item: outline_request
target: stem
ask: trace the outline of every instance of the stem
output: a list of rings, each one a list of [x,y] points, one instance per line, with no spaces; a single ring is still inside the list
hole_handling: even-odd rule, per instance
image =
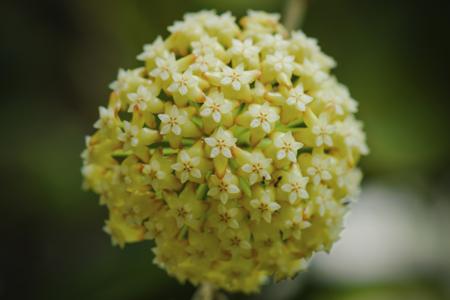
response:
[[[287,0],[287,1],[284,12],[284,24],[287,30],[290,31],[294,30],[300,27],[304,19],[304,17],[306,10],[308,0]]]
[[[215,298],[215,294],[216,290],[212,284],[208,283],[203,283],[197,290],[194,295],[192,299],[193,300],[214,300]]]

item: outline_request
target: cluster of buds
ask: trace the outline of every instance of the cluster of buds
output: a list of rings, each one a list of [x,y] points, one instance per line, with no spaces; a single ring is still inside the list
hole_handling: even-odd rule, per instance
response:
[[[165,39],[159,37],[152,43],[144,46],[144,51],[137,57],[145,66],[131,70],[120,70],[116,81],[111,84],[112,91],[107,107],[100,107],[100,118],[94,125],[96,132],[86,139],[86,150],[82,153],[84,185],[100,195],[100,202],[108,207],[109,216],[104,229],[112,236],[113,243],[122,246],[131,242],[154,240],[155,263],[180,280],[198,284],[206,282],[229,291],[255,292],[269,278],[276,280],[292,277],[305,268],[312,255],[318,251],[328,251],[339,236],[348,205],[358,193],[362,173],[356,166],[360,156],[368,153],[362,126],[354,117],[357,105],[348,92],[329,72],[335,65],[334,60],[322,53],[316,41],[300,31],[288,33],[280,23],[278,15],[252,11],[237,23],[231,14],[204,11],[185,15],[184,20],[169,27],[170,35]]]

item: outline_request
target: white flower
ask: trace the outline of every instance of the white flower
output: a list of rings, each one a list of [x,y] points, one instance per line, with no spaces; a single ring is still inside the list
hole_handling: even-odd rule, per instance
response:
[[[313,101],[313,97],[310,96],[304,93],[304,89],[302,84],[300,83],[294,88],[293,88],[289,91],[289,95],[286,101],[287,106],[288,105],[295,105],[296,109],[303,112],[306,110],[306,105]]]
[[[239,209],[235,207],[231,208],[227,208],[227,207],[221,204],[218,207],[219,230],[219,231],[223,231],[227,228],[229,227],[230,228],[235,229],[239,228],[239,223],[236,218],[238,214],[239,210]]]
[[[356,120],[352,117],[347,117],[345,120],[336,124],[337,129],[337,133],[343,137],[345,144],[349,147],[353,147],[359,150],[361,154],[365,155],[369,153],[369,150],[366,143],[366,138],[364,133],[362,130],[362,123]]]
[[[321,113],[319,117],[315,123],[312,127],[311,130],[314,135],[316,135],[316,146],[319,147],[323,145],[332,146],[333,144],[332,136],[335,131],[335,126],[329,123],[328,117],[328,113]]]
[[[201,26],[200,23],[196,22],[195,20],[191,19],[188,18],[183,21],[178,21],[174,22],[174,24],[168,27],[169,32],[173,34],[179,33],[188,35],[189,36],[199,36],[201,35],[203,31]]]
[[[332,179],[332,175],[330,171],[331,163],[331,159],[323,156],[315,155],[312,157],[311,164],[313,165],[307,168],[307,173],[313,180],[314,185],[318,185],[322,181],[327,181],[331,179]]]
[[[237,140],[230,131],[224,130],[221,126],[213,137],[208,137],[204,139],[207,145],[211,147],[210,157],[213,158],[217,157],[220,154],[226,158],[231,158],[232,156],[231,149],[234,147]]]
[[[138,88],[136,93],[131,93],[127,94],[127,96],[130,102],[130,105],[128,109],[128,112],[139,111],[143,111],[147,110],[149,102],[154,98],[154,96],[152,92],[146,87],[144,85],[140,85]]]
[[[243,165],[241,169],[245,172],[249,174],[249,180],[250,186],[259,181],[266,180],[270,180],[271,176],[268,170],[270,168],[272,160],[264,157],[261,153],[254,153],[251,157],[251,162]]]
[[[291,171],[288,176],[288,183],[284,184],[281,186],[281,190],[287,193],[289,193],[289,201],[292,205],[293,204],[299,199],[306,199],[310,196],[306,190],[306,186],[309,180],[309,178],[307,177],[303,177],[300,173],[300,172]]]
[[[194,76],[193,76],[191,71],[189,70],[182,74],[180,73],[173,73],[172,78],[174,79],[173,80],[172,84],[168,87],[168,91],[172,93],[177,92],[181,95],[186,95],[191,88],[195,86],[198,82],[198,79]]]
[[[219,32],[225,35],[230,35],[234,33],[234,32],[238,32],[239,30],[235,22],[236,17],[232,16],[230,12],[226,12],[218,16],[216,15],[205,20],[205,26],[207,29]]]
[[[293,137],[291,132],[287,132],[289,133],[282,134],[277,136],[274,140],[274,144],[277,148],[281,149],[277,152],[277,159],[279,160],[283,159],[287,157],[291,162],[296,162],[297,160],[297,151],[304,145],[301,143],[296,141]]]
[[[283,38],[280,34],[272,35],[274,34],[263,34],[262,36],[261,34],[261,39],[258,43],[258,45],[262,50],[270,53],[275,52],[275,50],[281,51],[286,50],[289,45],[289,42]]]
[[[253,119],[250,124],[250,127],[253,128],[261,127],[266,133],[270,133],[272,129],[272,124],[278,120],[279,116],[276,110],[272,107],[266,103],[262,105],[256,104],[249,105],[249,112]]]
[[[216,70],[219,65],[219,61],[215,56],[211,55],[207,55],[203,56],[198,56],[195,58],[195,62],[191,65],[190,64],[189,69],[194,71],[198,70],[203,73],[210,71]]]
[[[241,89],[242,85],[244,85],[248,84],[255,79],[253,77],[249,75],[249,71],[244,71],[244,67],[242,63],[235,68],[235,69],[231,68],[228,66],[224,66],[222,72],[223,77],[222,78],[220,82],[222,85],[226,86],[231,85],[233,89],[233,90],[238,91]]]
[[[228,201],[229,197],[234,195],[239,194],[240,190],[236,184],[233,184],[233,175],[228,169],[224,176],[221,178],[215,175],[210,176],[211,185],[207,195],[219,199],[224,205]]]
[[[220,43],[219,45],[216,37],[212,38],[208,36],[204,36],[198,41],[194,41],[191,43],[192,49],[192,53],[197,56],[215,55],[215,48],[220,47]]]
[[[257,46],[255,46],[250,38],[246,38],[243,42],[237,39],[233,39],[232,42],[232,47],[227,51],[229,51],[231,55],[236,56],[243,57],[248,60],[253,59],[257,56],[260,50]]]
[[[205,101],[200,110],[200,115],[203,117],[211,117],[216,123],[220,122],[223,114],[227,114],[231,111],[232,107],[231,103],[227,100],[225,100],[223,94],[220,92],[215,92],[206,97],[206,101]]]
[[[142,81],[143,79],[140,75],[143,69],[139,68],[134,70],[129,70],[119,69],[118,76],[117,80],[113,82],[109,85],[110,89],[111,89],[117,92],[128,89],[130,87],[131,83],[136,82]]]
[[[301,231],[311,226],[310,222],[304,220],[303,215],[303,209],[301,208],[296,208],[294,214],[293,218],[285,221],[285,227],[290,230],[293,237],[298,240],[301,238]]]
[[[176,61],[174,53],[168,53],[166,51],[162,57],[157,57],[155,60],[156,66],[149,74],[153,77],[158,78],[158,77],[164,81],[168,80],[169,79],[171,74],[176,71],[176,64],[175,66]]]
[[[275,71],[280,73],[291,74],[294,68],[294,56],[290,56],[285,54],[281,52],[277,52],[275,53],[267,56],[266,61],[267,63],[273,67]]]
[[[318,84],[323,82],[324,81],[328,78],[328,74],[321,70],[320,66],[317,62],[313,62],[307,59],[306,58],[303,62],[301,69],[302,70],[302,74],[311,78],[314,82]]]
[[[116,118],[114,110],[110,108],[106,108],[101,106],[99,108],[99,120],[96,121],[93,127],[99,129],[104,128],[111,128],[115,125],[116,121]]]
[[[139,142],[139,135],[140,131],[138,126],[137,125],[133,125],[129,122],[124,120],[123,125],[123,131],[119,130],[119,132],[117,136],[118,140],[123,142],[127,145],[132,145],[130,146],[134,147],[138,146]]]
[[[162,135],[169,134],[167,133],[171,132],[176,135],[180,135],[181,133],[181,129],[180,125],[184,124],[187,120],[187,112],[178,110],[177,106],[173,105],[170,109],[169,113],[163,114],[158,114],[158,117],[161,121],[162,122],[160,131]]]
[[[319,185],[316,189],[316,197],[314,197],[315,206],[318,208],[319,216],[323,216],[327,208],[329,208],[330,204],[330,203],[333,199],[333,190],[324,185]]]
[[[200,158],[198,157],[190,157],[188,153],[184,150],[183,150],[179,153],[178,158],[178,162],[172,165],[171,168],[177,172],[179,172],[180,179],[182,183],[184,183],[188,180],[190,176],[198,179],[202,177],[201,172],[199,168],[196,167],[200,164]]]
[[[157,180],[162,180],[166,176],[165,172],[161,170],[161,167],[158,161],[156,160],[151,160],[149,163],[144,165],[142,171],[145,175],[146,175],[152,180],[159,179]]]
[[[251,207],[252,207],[257,211],[251,215],[256,219],[258,220],[262,217],[267,223],[271,223],[272,215],[275,211],[279,210],[281,207],[278,203],[272,200],[270,196],[267,192],[264,192],[259,198],[251,200],[250,203]]]
[[[163,54],[166,50],[163,39],[159,35],[152,44],[148,44],[144,45],[144,51],[140,54],[136,58],[141,61],[145,61],[153,59],[159,55]]]

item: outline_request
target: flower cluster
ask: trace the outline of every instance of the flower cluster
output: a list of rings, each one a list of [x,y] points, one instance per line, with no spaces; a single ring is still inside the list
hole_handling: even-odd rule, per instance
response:
[[[86,139],[86,150],[82,153],[84,185],[100,195],[100,202],[108,207],[109,216],[104,229],[112,236],[113,243],[118,245],[150,239],[155,241],[155,263],[180,280],[197,284],[208,282],[230,291],[255,292],[270,276],[277,280],[291,277],[306,267],[308,261],[316,251],[327,251],[339,237],[344,216],[358,191],[361,175],[356,166],[360,156],[368,153],[362,126],[354,117],[357,107],[346,88],[329,73],[335,62],[322,53],[316,41],[299,32],[288,34],[280,23],[278,15],[252,11],[238,23],[230,13],[218,15],[210,10],[184,16],[183,20],[169,27],[170,35],[165,39],[159,37],[137,56],[145,66],[132,70],[120,70],[116,81],[111,84],[112,91],[107,107],[100,107],[100,118],[94,123],[95,133]]]

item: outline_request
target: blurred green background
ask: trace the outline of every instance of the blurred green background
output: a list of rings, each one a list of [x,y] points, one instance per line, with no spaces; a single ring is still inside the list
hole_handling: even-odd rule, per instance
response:
[[[158,34],[167,35],[166,27],[187,12],[213,8],[221,12],[228,10],[241,17],[248,9],[260,9],[275,12],[282,12],[286,1],[266,0],[105,1],[12,0],[1,2],[1,45],[0,49],[1,91],[0,128],[3,138],[0,156],[2,194],[1,198],[0,299],[189,299],[194,291],[193,286],[180,284],[152,264],[151,243],[132,245],[122,250],[111,246],[108,236],[101,231],[107,209],[99,206],[96,195],[81,191],[80,156],[84,143],[84,136],[93,132],[92,124],[97,119],[97,107],[107,102],[108,85],[115,77],[119,67],[135,67],[139,65],[135,58],[144,43],[152,42]],[[311,0],[302,28],[310,36],[318,38],[324,51],[335,58],[339,64],[334,74],[348,86],[360,105],[359,117],[364,121],[372,154],[361,162],[366,175],[361,200],[349,218],[348,228],[330,256],[321,255],[314,260],[310,271],[290,281],[265,287],[262,294],[253,296],[229,295],[231,299],[450,299],[450,75],[450,4],[443,1]]]

